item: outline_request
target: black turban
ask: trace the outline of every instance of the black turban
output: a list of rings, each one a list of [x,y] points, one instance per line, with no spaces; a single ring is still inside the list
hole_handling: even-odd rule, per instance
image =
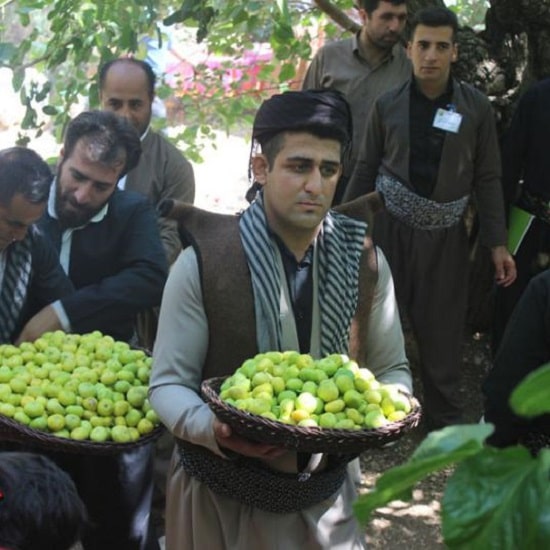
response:
[[[338,140],[345,149],[349,145],[352,135],[352,124],[350,108],[343,94],[335,90],[324,89],[320,90],[290,91],[275,95],[263,102],[258,111],[254,121],[252,138],[262,145],[277,134],[286,131],[310,131],[321,136]]]

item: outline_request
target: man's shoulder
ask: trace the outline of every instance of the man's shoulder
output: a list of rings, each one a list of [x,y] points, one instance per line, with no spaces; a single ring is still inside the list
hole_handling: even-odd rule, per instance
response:
[[[155,151],[159,154],[167,155],[172,157],[177,156],[187,163],[188,161],[180,150],[166,137],[160,133],[151,129],[150,129],[146,137],[143,142],[143,147],[144,151]]]
[[[318,51],[317,55],[331,56],[335,53],[349,52],[351,54],[356,46],[356,40],[355,35],[351,37],[345,38],[328,42],[323,45]]]
[[[487,95],[481,91],[471,84],[464,81],[459,81],[455,80],[453,84],[455,90],[457,94],[461,95],[465,100],[469,100],[481,104],[490,105],[490,101]]]
[[[375,104],[381,105],[385,105],[390,104],[394,101],[400,96],[404,94],[410,87],[411,79],[409,78],[403,82],[381,93],[375,101]]]
[[[137,192],[129,190],[116,190],[109,200],[109,210],[114,212],[118,215],[125,213],[128,215],[136,211],[152,209],[152,207],[147,197]]]

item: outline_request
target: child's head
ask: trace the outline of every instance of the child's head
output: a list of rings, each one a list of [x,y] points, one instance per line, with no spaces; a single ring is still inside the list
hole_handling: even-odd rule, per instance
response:
[[[68,549],[79,540],[81,532],[87,521],[86,510],[70,477],[50,460],[42,455],[19,452],[0,452],[0,546],[12,550],[34,550],[40,548],[46,550],[63,550]]]

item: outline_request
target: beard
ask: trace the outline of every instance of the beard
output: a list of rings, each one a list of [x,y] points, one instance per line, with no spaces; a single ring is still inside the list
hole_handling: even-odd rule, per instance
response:
[[[83,226],[87,223],[103,208],[107,201],[96,207],[92,207],[79,204],[71,193],[67,191],[63,192],[61,188],[61,182],[60,177],[61,173],[61,169],[57,172],[55,195],[55,212],[60,224],[64,228],[74,228]]]

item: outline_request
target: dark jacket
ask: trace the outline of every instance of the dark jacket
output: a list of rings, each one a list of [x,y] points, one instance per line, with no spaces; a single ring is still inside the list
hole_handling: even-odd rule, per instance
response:
[[[81,333],[98,330],[121,340],[128,340],[132,336],[137,313],[148,308],[159,305],[167,275],[167,262],[160,238],[155,213],[147,199],[137,193],[116,190],[110,199],[108,211],[104,219],[96,223],[91,223],[73,232],[69,268],[69,276],[77,290],[74,294],[63,299],[62,304],[69,318],[73,331]],[[39,223],[60,252],[62,231],[57,220],[46,213]]]
[[[27,296],[19,315],[19,321],[15,330],[12,335],[12,341],[16,339],[25,325],[32,316],[51,303],[63,297],[70,295],[74,290],[72,283],[65,274],[60,264],[55,251],[47,237],[34,225],[29,230],[29,237],[31,241],[32,270],[27,290]],[[7,262],[9,262],[9,252],[8,250]]]

